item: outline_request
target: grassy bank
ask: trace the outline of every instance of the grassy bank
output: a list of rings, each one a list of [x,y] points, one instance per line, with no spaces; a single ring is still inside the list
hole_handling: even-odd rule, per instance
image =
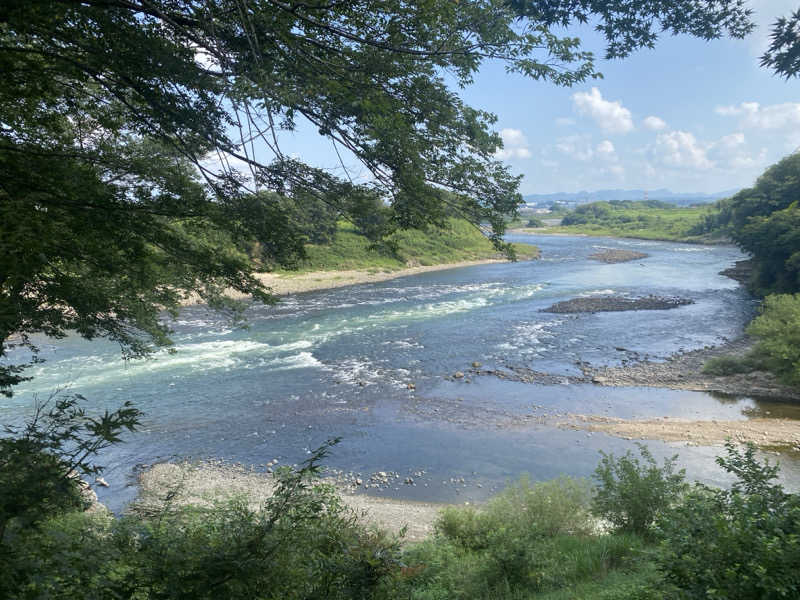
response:
[[[408,230],[398,232],[389,240],[396,243],[396,252],[372,248],[369,239],[358,233],[352,224],[341,222],[333,243],[326,245],[310,245],[306,247],[308,258],[299,264],[299,272],[346,270],[350,269],[394,271],[411,266],[427,266],[502,257],[487,239],[467,221],[451,218],[443,230],[432,229],[428,231]],[[517,256],[521,260],[536,258],[540,255],[537,247],[526,244],[514,244]]]
[[[610,201],[612,202],[599,202],[583,205],[565,215],[560,226],[532,229],[537,233],[583,234],[588,235],[674,241],[693,243],[721,243],[728,241],[721,235],[701,234],[697,232],[699,226],[714,210],[712,206],[701,206],[679,207],[658,202]]]

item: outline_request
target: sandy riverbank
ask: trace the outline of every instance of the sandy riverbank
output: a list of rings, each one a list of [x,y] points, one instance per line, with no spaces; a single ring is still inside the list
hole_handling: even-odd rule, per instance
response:
[[[713,376],[703,372],[703,365],[711,358],[726,355],[743,355],[752,348],[753,341],[745,337],[719,346],[675,355],[663,362],[642,361],[619,367],[599,367],[583,366],[584,377],[597,385],[612,386],[654,387],[723,393],[738,396],[753,397],[792,402],[800,401],[800,391],[783,385],[770,373],[761,371],[725,376]],[[690,445],[719,445],[729,438],[740,443],[752,443],[763,448],[788,448],[800,450],[800,420],[779,418],[755,418],[733,421],[707,420],[688,420],[672,418],[633,420],[620,419],[594,415],[573,415],[568,421],[559,423],[561,427],[603,432],[627,439],[650,439],[685,442]]]
[[[485,264],[509,262],[505,259],[494,258],[432,265],[407,267],[395,270],[345,270],[290,273],[256,273],[255,277],[276,296],[282,296],[313,291],[331,289],[359,284],[380,282],[424,273]],[[194,295],[181,302],[185,307],[203,302],[198,296]],[[248,298],[248,296],[230,289],[227,293],[233,298],[239,300]]]
[[[232,465],[219,462],[204,462],[199,464],[179,463],[164,463],[155,465],[139,474],[140,495],[130,510],[153,514],[163,507],[166,498],[169,493],[171,503],[183,504],[210,505],[234,497],[245,497],[254,508],[273,494],[274,480],[271,474],[249,470],[240,465]],[[420,541],[433,533],[433,525],[440,510],[448,505],[375,497],[352,493],[352,487],[344,487],[331,480],[337,488],[344,503],[355,511],[366,523],[375,525],[395,533],[406,527],[405,541]]]
[[[408,267],[394,271],[366,270],[353,270],[323,271],[285,274],[263,273],[257,274],[258,279],[276,295],[286,295],[304,292],[335,288],[359,284],[380,282],[418,274],[476,265],[507,262],[505,259],[485,259],[472,261],[464,261],[434,265]]]
[[[738,443],[752,443],[763,448],[777,449],[779,448],[800,450],[800,424],[797,420],[776,418],[756,418],[732,421],[712,420],[700,421],[666,417],[654,419],[630,420],[594,415],[570,415],[568,420],[559,423],[560,428],[602,432],[626,439],[653,440],[660,440],[672,442],[685,442],[689,445],[699,446],[722,445],[728,438]]]

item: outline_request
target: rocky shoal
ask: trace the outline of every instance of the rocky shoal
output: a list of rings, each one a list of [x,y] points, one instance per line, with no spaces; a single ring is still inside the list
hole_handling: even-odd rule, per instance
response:
[[[558,313],[584,313],[647,310],[659,310],[672,309],[686,305],[693,304],[694,300],[677,297],[666,297],[650,295],[642,297],[633,298],[620,296],[603,296],[581,297],[555,303],[549,307],[541,310],[541,312]]]

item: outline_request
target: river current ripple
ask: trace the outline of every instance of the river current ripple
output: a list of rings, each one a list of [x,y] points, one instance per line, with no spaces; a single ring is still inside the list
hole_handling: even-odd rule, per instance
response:
[[[258,466],[277,458],[283,464],[299,463],[328,438],[343,437],[326,465],[365,476],[376,471],[415,474],[413,485],[401,483],[369,492],[419,500],[478,501],[524,472],[539,480],[559,475],[590,476],[600,451],[623,452],[634,443],[597,433],[561,430],[541,423],[536,415],[574,413],[627,417],[742,418],[759,403],[751,398],[718,398],[705,393],[643,388],[602,388],[590,385],[531,385],[486,378],[452,380],[450,376],[477,361],[489,369],[513,365],[564,376],[578,374],[575,363],[616,364],[636,354],[658,359],[737,337],[755,310],[754,300],[735,282],[718,274],[743,256],[733,247],[566,236],[512,236],[512,240],[534,243],[542,249],[542,260],[468,267],[288,297],[275,307],[253,306],[248,311],[246,329],[233,328],[224,318],[200,306],[185,308],[173,325],[176,352],[159,351],[149,360],[124,362],[114,343],[37,339],[46,360],[12,399],[0,399],[0,422],[16,422],[29,413],[35,396],[43,398],[59,387],[84,395],[91,411],[116,407],[128,399],[145,412],[144,428],[101,456],[111,488],[98,490],[101,500],[117,511],[135,495],[135,466],[166,460],[216,458]],[[567,315],[539,312],[553,303],[582,295],[675,296],[695,301],[672,310]],[[656,457],[679,453],[691,477],[716,484],[726,481],[712,459],[721,449],[647,442]],[[602,264],[587,257],[603,248],[627,248],[650,254],[647,258],[626,263]],[[800,462],[793,456],[782,456],[786,482],[794,488],[800,480]]]

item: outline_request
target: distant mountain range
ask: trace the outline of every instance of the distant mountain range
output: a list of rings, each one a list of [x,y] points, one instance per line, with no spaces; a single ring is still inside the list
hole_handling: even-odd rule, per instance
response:
[[[642,200],[646,198],[650,200],[658,200],[679,205],[685,205],[714,202],[719,199],[731,196],[740,190],[735,189],[714,193],[674,193],[667,189],[647,190],[632,190],[610,189],[609,190],[583,191],[572,193],[531,194],[522,197],[527,204],[542,206],[546,206],[554,202],[559,202],[571,204],[581,204],[599,201],[620,200]]]

